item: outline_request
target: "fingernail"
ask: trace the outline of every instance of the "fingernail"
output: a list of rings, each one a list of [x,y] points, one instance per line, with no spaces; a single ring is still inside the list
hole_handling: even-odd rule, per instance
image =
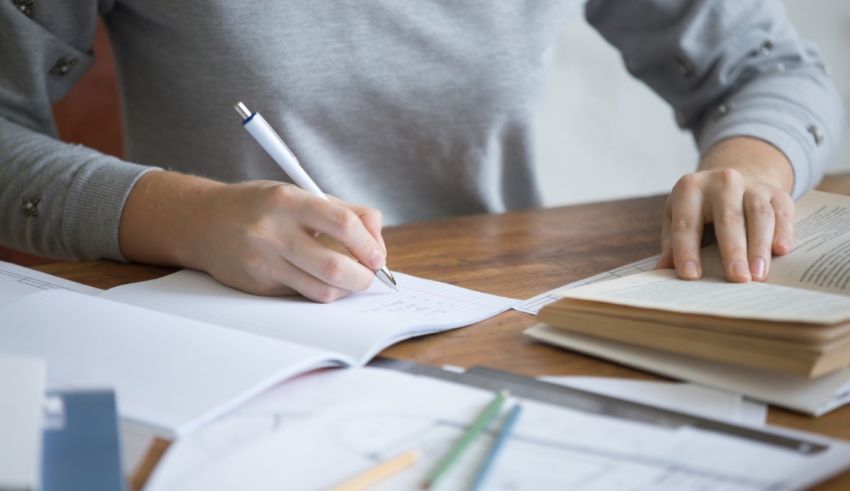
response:
[[[378,269],[384,266],[384,261],[383,256],[379,250],[375,249],[371,253],[368,258],[368,262],[370,266],[374,269]]]
[[[762,257],[757,257],[751,262],[752,274],[753,278],[759,279],[763,279],[765,276],[766,266],[766,262]]]
[[[746,262],[742,261],[734,261],[731,266],[732,271],[734,275],[742,279],[750,279],[750,273]]]
[[[777,244],[783,251],[787,251],[790,250],[790,242],[786,239],[782,238],[784,239],[778,239]]]
[[[697,266],[694,261],[687,261],[683,264],[682,271],[682,275],[687,279],[698,279],[699,275]]]

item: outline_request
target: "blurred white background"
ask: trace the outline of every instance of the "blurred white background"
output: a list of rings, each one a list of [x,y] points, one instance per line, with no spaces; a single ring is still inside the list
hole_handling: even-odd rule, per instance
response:
[[[672,112],[664,102],[641,83],[631,78],[624,68],[618,52],[605,42],[584,20],[582,7],[578,9],[566,27],[554,56],[554,69],[546,89],[538,121],[539,131],[538,150],[544,199],[547,206],[663,193],[668,191],[679,177],[695,168],[697,156],[690,134],[680,131],[674,123]],[[845,108],[850,109],[850,20],[850,0],[784,0],[789,15],[802,36],[817,43],[843,97]],[[850,172],[850,129],[845,128],[840,150],[831,162],[830,172]]]

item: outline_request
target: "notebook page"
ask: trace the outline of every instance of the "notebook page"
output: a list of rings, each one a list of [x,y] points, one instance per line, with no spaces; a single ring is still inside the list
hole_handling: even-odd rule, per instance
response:
[[[410,337],[456,328],[484,320],[510,308],[516,300],[473,291],[447,284],[394,272],[400,292],[393,291],[376,280],[369,290],[326,304],[315,303],[298,296],[270,297],[252,295],[224,286],[205,273],[184,270],[159,279],[116,287],[104,293],[104,297],[221,325],[344,354],[364,364],[385,347]]]
[[[118,397],[120,413],[126,420],[155,428],[166,434],[182,434],[217,416],[274,384],[310,369],[328,365],[339,359],[329,353],[249,334],[116,302],[61,290],[53,290],[28,296],[0,309],[0,352],[38,356],[48,363],[47,389],[114,387]]]
[[[10,303],[27,295],[50,289],[62,289],[90,295],[97,295],[101,290],[21,266],[6,262],[0,260],[0,306]]]

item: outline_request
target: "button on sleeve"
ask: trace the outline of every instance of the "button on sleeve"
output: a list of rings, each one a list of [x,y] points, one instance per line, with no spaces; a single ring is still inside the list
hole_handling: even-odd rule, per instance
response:
[[[52,67],[49,72],[51,75],[58,76],[64,76],[68,74],[78,63],[79,59],[75,57],[68,58],[62,57]]]
[[[36,3],[35,0],[12,0],[15,7],[27,16],[30,17],[33,15],[33,11]]]

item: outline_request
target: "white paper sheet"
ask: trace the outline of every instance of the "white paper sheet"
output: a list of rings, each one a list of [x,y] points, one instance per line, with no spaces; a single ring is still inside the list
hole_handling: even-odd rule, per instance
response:
[[[824,414],[850,402],[850,367],[815,378],[809,378],[699,359],[683,355],[606,340],[552,328],[541,324],[528,329],[525,334],[538,340],[670,377],[743,394],[751,398],[815,416]]]
[[[43,360],[34,357],[12,356],[0,354],[0,416],[0,489],[7,490],[38,489],[42,442],[42,412],[45,390],[46,366]]]
[[[280,339],[345,354],[363,364],[385,347],[407,338],[463,326],[484,320],[510,308],[515,300],[483,293],[395,272],[400,292],[396,293],[376,280],[369,290],[328,304],[319,304],[300,297],[266,297],[247,294],[220,284],[207,274],[184,270],[159,279],[121,286],[105,292],[103,297]]]
[[[688,383],[636,380],[606,377],[570,376],[545,376],[540,379],[548,382],[645,404],[700,416],[757,426],[764,425],[767,417],[767,408],[765,404],[748,400],[739,394]]]
[[[535,315],[546,305],[563,297],[557,292],[581,286],[624,277],[643,272],[652,270],[659,259],[661,255],[655,255],[590,277],[562,286],[535,296],[514,307],[515,310]]]
[[[3,307],[0,328],[0,352],[35,355],[46,360],[48,367],[48,389],[112,387],[116,390],[120,415],[125,419],[154,427],[168,434],[185,432],[235,406],[275,383],[312,368],[326,365],[338,357],[321,351],[115,302],[61,290],[51,290],[26,297]]]
[[[149,491],[238,489],[265,490],[296,489],[302,491],[326,489],[402,451],[417,447],[424,456],[416,465],[373,487],[374,491],[417,489],[419,482],[493,395],[484,391],[442,381],[385,370],[367,368],[314,374],[280,385],[244,407],[176,443],[158,467],[149,486]],[[490,490],[552,490],[629,489],[677,490],[702,489],[749,490],[797,489],[846,467],[850,461],[850,445],[831,441],[829,451],[812,456],[694,429],[670,429],[594,415],[523,400],[524,411],[496,462],[485,487]],[[441,491],[465,489],[491,440],[492,430],[478,439],[439,485]]]
[[[100,294],[102,290],[67,280],[31,269],[6,262],[0,261],[0,307],[30,294],[51,289],[64,289],[84,294],[95,295]]]

